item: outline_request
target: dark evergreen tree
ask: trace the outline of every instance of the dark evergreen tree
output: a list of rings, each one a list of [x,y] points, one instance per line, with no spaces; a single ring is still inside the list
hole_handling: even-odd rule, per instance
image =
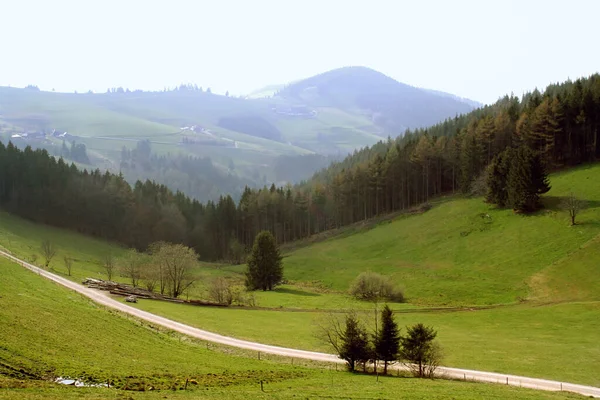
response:
[[[488,192],[486,196],[486,201],[504,207],[508,202],[508,197],[507,184],[510,162],[513,154],[513,150],[509,148],[495,157],[492,161],[487,170],[486,185],[488,189]]]
[[[381,327],[376,336],[374,341],[375,351],[378,360],[384,361],[384,374],[387,374],[388,364],[397,360],[400,348],[400,333],[397,325],[393,317],[393,312],[388,305],[385,305],[381,313]]]
[[[539,205],[539,196],[544,193],[550,190],[547,175],[542,161],[540,155],[535,153],[528,146],[522,146],[515,150],[508,161],[510,165],[508,173],[507,186],[507,193],[508,205],[512,207],[515,211],[526,212],[530,212],[536,210]]]
[[[359,363],[366,363],[371,357],[370,347],[367,332],[361,325],[357,318],[353,313],[346,316],[345,324],[345,328],[341,334],[340,340],[339,357],[347,362],[348,370],[353,372]]]
[[[431,327],[427,327],[421,323],[419,323],[411,327],[407,327],[407,335],[401,338],[400,358],[414,365],[414,370],[417,376],[424,377],[427,375],[428,367],[431,363],[438,360],[434,360],[435,354],[434,340],[438,333]]]
[[[271,290],[283,280],[283,270],[282,259],[274,236],[268,231],[262,231],[256,236],[252,250],[247,260],[246,285],[249,289],[254,290],[260,289],[264,291]]]

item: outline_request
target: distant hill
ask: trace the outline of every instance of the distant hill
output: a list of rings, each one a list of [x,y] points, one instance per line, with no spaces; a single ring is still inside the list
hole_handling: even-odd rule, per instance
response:
[[[478,106],[478,103],[462,99],[450,94],[413,87],[399,82],[381,73],[367,67],[344,67],[317,75],[290,85],[281,90],[278,95],[283,98],[304,103],[313,107],[333,107],[366,115],[371,121],[380,126],[388,133],[398,134],[408,128],[415,128],[429,126],[455,115],[469,112]]]
[[[376,71],[361,67],[349,67],[335,70],[284,85],[272,85],[246,98],[217,95],[193,85],[183,85],[172,90],[149,92],[116,88],[103,93],[58,93],[41,91],[35,87],[19,88],[0,87],[0,141],[18,141],[20,147],[46,148],[51,154],[64,155],[63,140],[69,148],[73,142],[85,146],[88,154],[83,158],[86,168],[108,169],[114,172],[122,171],[123,149],[133,151],[139,142],[148,141],[156,157],[184,155],[210,160],[221,176],[233,175],[242,181],[230,180],[243,188],[244,183],[253,186],[288,180],[292,183],[308,178],[318,169],[323,168],[323,160],[342,158],[356,149],[372,145],[388,136],[398,136],[408,128],[426,126],[471,110],[473,106],[452,96],[416,88],[398,82]],[[154,175],[145,177],[137,165],[135,178],[164,179],[174,190],[185,188],[190,171],[155,170]],[[209,191],[202,189],[209,198],[217,198],[220,191],[232,187],[222,180]],[[182,165],[179,160],[165,159],[168,166]],[[295,168],[281,168],[288,160],[294,160]],[[199,171],[199,175],[216,176],[212,171]],[[189,189],[187,193],[196,197],[196,190]],[[324,157],[302,157],[307,155],[319,155]]]

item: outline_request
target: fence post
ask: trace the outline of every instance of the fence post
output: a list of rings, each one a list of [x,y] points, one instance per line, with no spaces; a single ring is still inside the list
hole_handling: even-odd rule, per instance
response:
[[[260,350],[258,353],[258,360],[260,360]],[[261,388],[262,386],[262,380],[261,382]]]

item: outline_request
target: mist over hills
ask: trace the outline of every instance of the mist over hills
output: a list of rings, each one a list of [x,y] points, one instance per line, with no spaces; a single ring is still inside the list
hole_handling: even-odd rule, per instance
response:
[[[399,82],[377,71],[363,67],[344,67],[285,85],[273,85],[245,98],[218,95],[193,85],[185,85],[169,90],[153,92],[115,88],[103,93],[60,93],[40,91],[37,87],[18,88],[0,87],[0,141],[13,141],[19,147],[45,148],[52,154],[80,163],[82,167],[121,172],[130,180],[151,179],[202,200],[216,199],[222,194],[240,194],[245,185],[258,186],[273,183],[294,183],[309,177],[317,170],[359,148],[373,144],[387,137],[401,135],[405,130],[428,126],[474,109],[478,104],[445,93],[416,88]],[[75,144],[79,146],[75,151],[64,151]],[[82,144],[87,155],[79,157],[73,155],[82,153]],[[186,161],[187,158],[205,160],[201,162]]]

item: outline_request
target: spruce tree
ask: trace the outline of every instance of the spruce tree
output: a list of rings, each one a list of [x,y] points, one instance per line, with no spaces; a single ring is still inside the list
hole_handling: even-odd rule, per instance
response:
[[[364,328],[363,328],[354,314],[348,314],[345,323],[345,328],[341,335],[341,345],[339,349],[339,357],[347,362],[348,370],[353,372],[358,363],[365,363],[370,359],[371,353],[369,346],[368,334]]]
[[[508,203],[507,183],[508,173],[511,159],[513,154],[512,149],[509,148],[495,157],[489,166],[488,165],[486,182],[488,190],[486,197],[486,201],[490,203],[496,204],[501,207],[503,207]]]
[[[375,351],[378,360],[384,361],[384,374],[387,374],[388,363],[395,361],[398,356],[400,344],[400,336],[398,327],[393,317],[393,313],[389,306],[385,305],[381,313],[381,323],[382,325],[380,330],[375,338]]]
[[[254,290],[260,289],[264,291],[271,290],[283,280],[283,270],[282,259],[274,236],[268,231],[262,231],[256,236],[252,250],[247,260],[246,285],[249,289]]]
[[[528,146],[522,146],[514,151],[514,155],[510,159],[510,165],[507,183],[507,193],[508,203],[515,211],[524,212],[530,212],[536,210],[539,205],[539,195],[545,193],[550,190],[546,171],[540,155],[535,153]]]
[[[418,377],[425,377],[429,368],[438,362],[439,354],[436,350],[434,343],[437,333],[432,327],[428,327],[420,323],[411,327],[407,327],[407,336],[401,338],[400,358],[411,363],[410,367]]]

